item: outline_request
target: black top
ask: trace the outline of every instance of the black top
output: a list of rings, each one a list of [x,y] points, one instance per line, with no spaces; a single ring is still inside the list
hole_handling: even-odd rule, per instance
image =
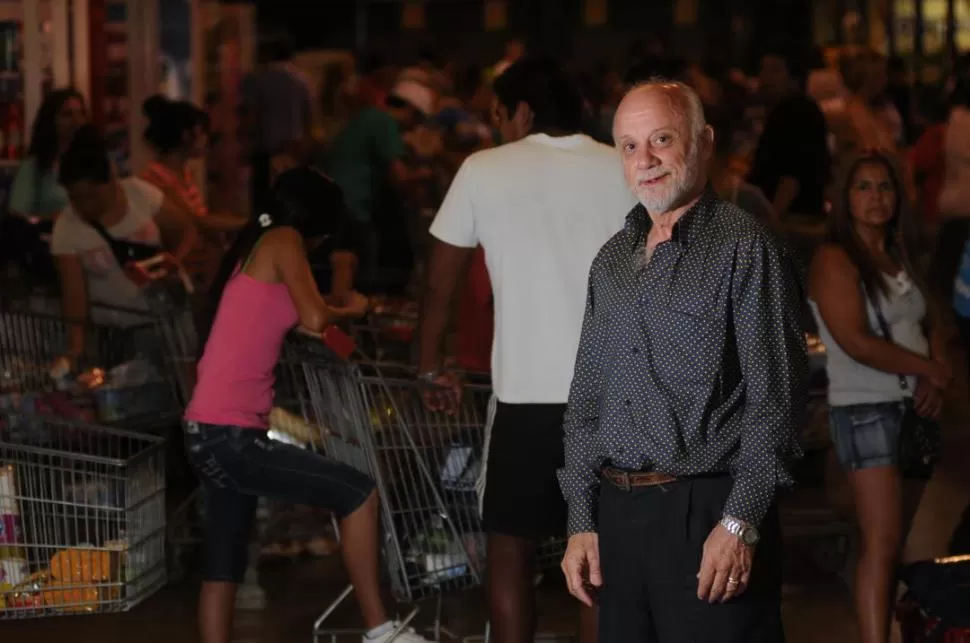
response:
[[[788,211],[793,214],[820,215],[824,214],[824,189],[830,174],[831,159],[827,139],[828,130],[824,116],[816,103],[804,95],[794,95],[780,102],[768,115],[748,178],[749,182],[760,188],[772,202],[780,179],[787,176],[797,179],[799,183],[799,190]]]
[[[801,296],[791,261],[772,234],[749,214],[719,198],[710,189],[674,227],[672,240],[658,245],[645,269],[636,256],[652,224],[644,208],[638,205],[629,214],[625,228],[606,243],[592,264],[585,318],[564,424],[565,464],[558,476],[569,507],[568,533],[596,531],[595,509],[601,468],[606,464],[632,471],[656,471],[677,476],[730,473],[735,481],[724,514],[758,525],[773,501],[778,487],[793,483],[786,463],[800,454],[796,436],[805,404],[808,371],[805,341],[799,313]]]

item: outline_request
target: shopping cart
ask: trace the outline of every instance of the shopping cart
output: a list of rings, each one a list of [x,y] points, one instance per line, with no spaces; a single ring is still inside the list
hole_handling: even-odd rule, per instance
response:
[[[363,319],[350,325],[351,334],[357,346],[359,354],[374,362],[385,362],[408,363],[412,362],[412,355],[418,319],[418,303],[404,299],[372,298],[371,309]]]
[[[413,603],[427,599],[436,599],[433,636],[456,638],[442,626],[442,601],[445,595],[480,585],[484,574],[485,536],[481,521],[477,483],[482,469],[486,427],[494,407],[490,387],[484,382],[468,382],[460,406],[454,415],[427,411],[421,397],[422,389],[412,370],[403,365],[379,364],[368,360],[349,362],[337,359],[310,340],[294,341],[287,345],[287,361],[302,364],[310,404],[305,419],[321,434],[325,454],[373,476],[382,500],[384,558],[393,594],[399,601]],[[328,618],[352,590],[348,587],[314,623],[314,641],[328,636],[332,641],[352,631],[325,627]],[[540,569],[558,565],[565,541],[558,539],[542,545],[539,554]],[[413,610],[406,620],[413,618],[418,609]]]
[[[166,583],[165,548],[165,442],[159,437],[80,423],[20,414],[0,413],[0,616],[0,620],[67,614],[93,614],[128,610],[150,596]]]
[[[73,322],[60,316],[30,311],[9,303],[0,308],[0,411],[21,414],[40,414],[140,431],[157,432],[166,430],[178,417],[172,394],[172,385],[161,368],[154,328],[141,313],[106,308],[92,308],[89,321]],[[84,352],[76,357],[73,372],[67,367],[59,368],[54,365],[67,351],[70,335],[77,332],[84,334]]]

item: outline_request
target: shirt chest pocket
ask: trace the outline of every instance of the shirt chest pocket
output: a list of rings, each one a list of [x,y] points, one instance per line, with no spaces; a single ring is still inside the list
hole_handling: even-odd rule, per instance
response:
[[[725,312],[719,300],[717,289],[703,287],[692,291],[674,288],[670,291],[666,304],[651,324],[650,333],[652,356],[660,374],[672,382],[708,384],[717,378],[724,344],[726,319]]]

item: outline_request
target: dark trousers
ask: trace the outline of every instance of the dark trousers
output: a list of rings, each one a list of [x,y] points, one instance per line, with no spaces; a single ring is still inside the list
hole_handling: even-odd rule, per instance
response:
[[[781,616],[781,534],[777,511],[773,507],[761,527],[762,538],[755,552],[750,585],[744,594],[728,602],[711,604],[697,598],[698,573],[705,540],[721,518],[724,505],[732,486],[732,478],[724,476],[679,481],[671,484],[624,491],[603,480],[599,508],[599,550],[604,583],[600,592],[599,643],[783,643],[784,637]]]

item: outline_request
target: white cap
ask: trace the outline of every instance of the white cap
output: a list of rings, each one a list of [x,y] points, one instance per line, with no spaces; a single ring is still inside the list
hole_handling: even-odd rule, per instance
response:
[[[425,84],[412,80],[401,80],[394,87],[389,94],[407,103],[419,111],[426,116],[430,116],[433,112],[436,96],[434,91]]]

